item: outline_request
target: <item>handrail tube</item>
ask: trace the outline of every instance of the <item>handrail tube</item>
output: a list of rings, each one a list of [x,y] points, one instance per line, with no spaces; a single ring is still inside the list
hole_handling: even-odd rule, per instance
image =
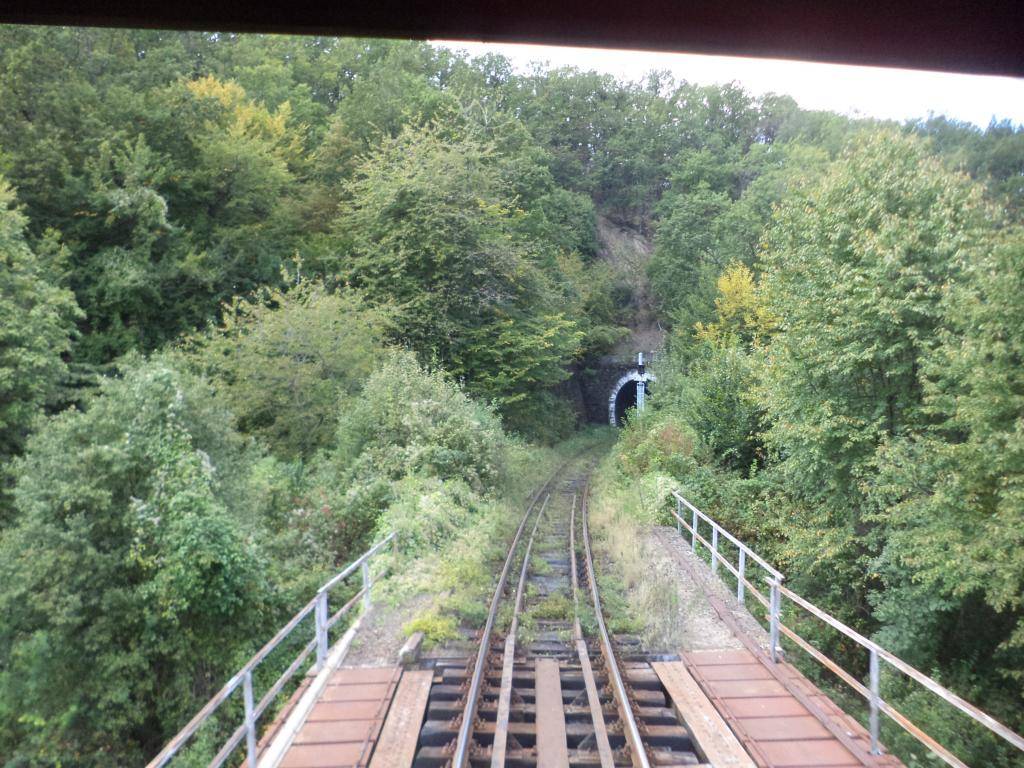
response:
[[[305,618],[314,607],[315,601],[315,597],[288,621],[254,656],[250,658],[242,668],[241,672],[249,671],[253,669],[269,655],[298,624],[304,618]]]
[[[318,589],[318,593],[320,593],[328,591],[349,576],[366,561],[374,555],[386,544],[395,538],[396,533],[393,532],[373,546],[355,561],[351,563],[341,572],[332,578]]]
[[[769,611],[774,615],[773,630],[786,635],[813,658],[838,676],[874,705],[871,709],[884,713],[947,763],[955,768],[968,768],[965,764],[878,696],[781,622],[781,597],[784,596],[828,625],[850,638],[869,651],[875,658],[884,660],[891,666],[927,689],[1018,749],[1024,751],[1024,738],[994,718],[935,681],[909,664],[781,584],[785,577],[744,544],[690,502],[677,491],[672,490],[674,498],[693,512],[695,522],[702,518],[766,570],[774,579],[767,579],[773,588],[773,599],[768,602]],[[698,540],[712,551],[713,562],[721,561],[738,580],[741,576],[717,550],[674,510],[669,511],[692,535],[694,548]],[[746,582],[762,603],[766,602],[750,583]]]
[[[176,753],[181,746],[191,738],[202,724],[241,683],[246,672],[251,670],[273,651],[276,647],[312,609],[315,603],[315,597],[301,609],[281,630],[247,661],[245,665],[225,684],[147,766],[147,768],[157,768],[166,764]]]
[[[207,768],[220,768],[228,759],[237,747],[241,744],[246,732],[246,728],[244,723],[234,731],[232,735],[217,754],[208,765]]]
[[[918,728],[905,716],[885,701],[879,700],[879,710],[901,727],[955,768],[970,768]],[[869,689],[785,625],[780,623],[779,627],[782,632],[806,652],[830,671],[838,676],[866,700],[870,699]]]
[[[768,600],[753,583],[744,577],[742,582],[762,605],[768,607]],[[685,529],[693,535],[694,539],[701,542],[710,550],[712,545],[698,533],[692,529],[689,523],[679,518],[679,521]],[[723,564],[737,579],[741,578],[736,569],[719,553],[715,553],[721,560]],[[745,552],[745,549],[741,549],[740,552]]]
[[[795,593],[790,589],[780,585],[781,593],[795,603],[823,621],[869,650],[874,649],[881,650],[880,646],[833,617],[829,614]]]
[[[230,695],[243,683],[245,679],[295,628],[318,604],[321,594],[332,588],[379,551],[384,545],[395,539],[396,534],[392,532],[339,574],[322,586],[314,597],[304,606],[258,651],[254,654],[164,747],[146,766],[146,768],[161,768],[167,764]],[[211,764],[213,766],[221,764],[239,744],[246,728],[243,724],[242,729],[236,730]],[[270,690],[278,694],[286,679],[291,677],[308,653],[304,651]],[[255,710],[257,719],[270,700],[265,696]],[[351,601],[332,617],[332,625],[351,605]],[[315,637],[311,645],[316,643]]]
[[[330,629],[363,597],[367,590],[361,588],[354,596],[335,613],[330,617],[326,623],[326,628]]]
[[[801,637],[796,632],[780,622],[779,627],[780,632],[789,638],[819,663],[846,683],[865,699],[869,698],[870,693],[866,687],[858,680],[823,653]]]
[[[955,768],[971,768],[963,762],[931,737],[922,731],[901,713],[883,700],[880,704],[880,710],[912,736],[937,755],[949,765]]]
[[[673,490],[671,494],[697,515],[703,518],[710,524],[716,528],[729,540],[738,547],[746,550],[748,556],[760,564],[763,568],[774,576],[782,578],[782,574],[758,555],[745,544],[730,533],[712,518],[689,502],[686,498],[680,495],[677,491]]]
[[[309,641],[289,667],[282,674],[274,684],[260,700],[256,707],[256,713],[257,717],[261,716],[287,683],[294,675],[314,650],[316,641],[315,638]]]
[[[901,659],[833,617],[787,588],[780,586],[780,592],[795,603],[867,649],[876,651],[879,657],[938,696],[1019,749],[1024,750],[1024,739],[1009,728],[922,673]]]
[[[746,545],[736,539],[713,520],[697,510],[694,514],[695,519],[698,514],[706,520],[732,543],[737,547],[739,551],[743,552],[770,574],[778,578],[784,578],[781,573],[769,565],[765,561]],[[670,509],[670,512],[682,526],[710,549],[712,549],[712,544],[695,531],[690,524]]]

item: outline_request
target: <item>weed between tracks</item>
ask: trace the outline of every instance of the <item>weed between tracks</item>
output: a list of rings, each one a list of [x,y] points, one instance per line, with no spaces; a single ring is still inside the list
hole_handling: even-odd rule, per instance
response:
[[[480,628],[485,621],[497,574],[529,498],[538,487],[538,478],[548,478],[559,465],[583,452],[593,453],[609,446],[613,438],[608,429],[590,429],[553,448],[518,447],[506,492],[499,498],[488,499],[465,528],[452,532],[452,539],[433,552],[398,564],[397,573],[386,582],[386,598],[395,603],[403,603],[420,594],[433,595],[431,606],[417,614],[402,627],[406,634],[423,631],[427,646],[455,640],[461,635]],[[506,631],[512,617],[508,608],[497,615],[496,630]],[[535,555],[530,562],[536,573],[550,572],[550,566]],[[517,578],[520,561],[510,573],[510,580]]]
[[[554,620],[568,620],[572,618],[573,607],[571,602],[566,595],[559,593],[555,593],[548,596],[530,609],[529,615],[535,619]]]

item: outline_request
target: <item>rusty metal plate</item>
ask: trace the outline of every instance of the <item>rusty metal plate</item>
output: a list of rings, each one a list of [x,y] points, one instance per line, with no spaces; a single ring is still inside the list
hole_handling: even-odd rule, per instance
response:
[[[746,718],[741,718],[741,726],[748,736],[758,741],[777,741],[803,739],[832,739],[832,734],[811,714],[793,716]]]
[[[372,719],[377,716],[381,705],[379,700],[372,699],[359,701],[339,701],[329,702],[321,701],[315,704],[306,719],[306,723],[321,721],[333,721],[345,719],[357,720]]]
[[[700,668],[700,674],[707,681],[730,680],[771,680],[773,675],[760,664],[720,664]]]
[[[390,696],[390,685],[386,683],[375,683],[373,684],[339,685],[327,685],[324,691],[320,701],[331,702],[329,701],[342,702],[369,700],[380,701]]]
[[[802,740],[761,742],[758,746],[766,754],[773,765],[795,768],[799,767],[832,768],[863,765],[847,749],[834,739],[826,740]]]
[[[720,664],[744,664],[757,663],[757,659],[747,650],[737,649],[735,650],[691,651],[685,654],[687,660],[693,665],[702,667]]]
[[[334,672],[329,681],[328,685],[346,685],[376,683],[391,683],[395,674],[395,667],[343,667]]]
[[[790,697],[789,693],[781,683],[773,679],[767,680],[740,680],[706,681],[714,697],[725,698],[772,697]]]
[[[397,667],[380,668],[344,668],[333,673],[319,700],[312,708],[281,761],[280,768],[355,768],[366,765],[402,671]]]
[[[290,747],[280,763],[280,768],[348,768],[356,766],[363,755],[363,744],[359,742],[346,742],[342,743],[310,745],[294,745]]]
[[[375,724],[375,720],[342,720],[336,721],[306,722],[294,739],[294,744],[314,744],[357,741],[362,742],[369,737]]]
[[[743,698],[729,699],[722,702],[726,714],[736,718],[748,718],[807,715],[807,710],[796,699],[777,697],[753,697],[751,698]]]

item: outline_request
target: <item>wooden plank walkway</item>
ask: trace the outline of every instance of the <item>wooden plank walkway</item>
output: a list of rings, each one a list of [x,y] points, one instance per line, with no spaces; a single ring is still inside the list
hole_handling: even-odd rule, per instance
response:
[[[295,735],[278,764],[282,768],[365,768],[369,761],[402,674],[400,667],[344,667],[333,672],[322,694]]]
[[[890,755],[870,755],[870,736],[859,723],[843,711],[794,667],[784,662],[773,664],[761,655],[746,649],[712,651],[695,651],[684,653],[683,658],[689,672],[759,766],[767,768],[852,768],[856,766],[870,766],[880,768],[902,768],[902,762]]]
[[[430,670],[416,670],[403,673],[370,762],[370,768],[409,768],[413,763],[419,734],[427,706],[434,673]]]
[[[569,761],[566,737],[566,726],[558,661],[552,658],[541,658],[536,660],[536,671],[535,684],[537,768],[569,768]]]

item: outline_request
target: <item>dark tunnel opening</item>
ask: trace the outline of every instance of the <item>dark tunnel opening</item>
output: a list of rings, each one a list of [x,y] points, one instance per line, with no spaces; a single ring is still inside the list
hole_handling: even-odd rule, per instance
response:
[[[637,407],[637,381],[629,381],[623,384],[616,395],[614,412],[616,425],[621,426],[625,424],[627,410]]]

